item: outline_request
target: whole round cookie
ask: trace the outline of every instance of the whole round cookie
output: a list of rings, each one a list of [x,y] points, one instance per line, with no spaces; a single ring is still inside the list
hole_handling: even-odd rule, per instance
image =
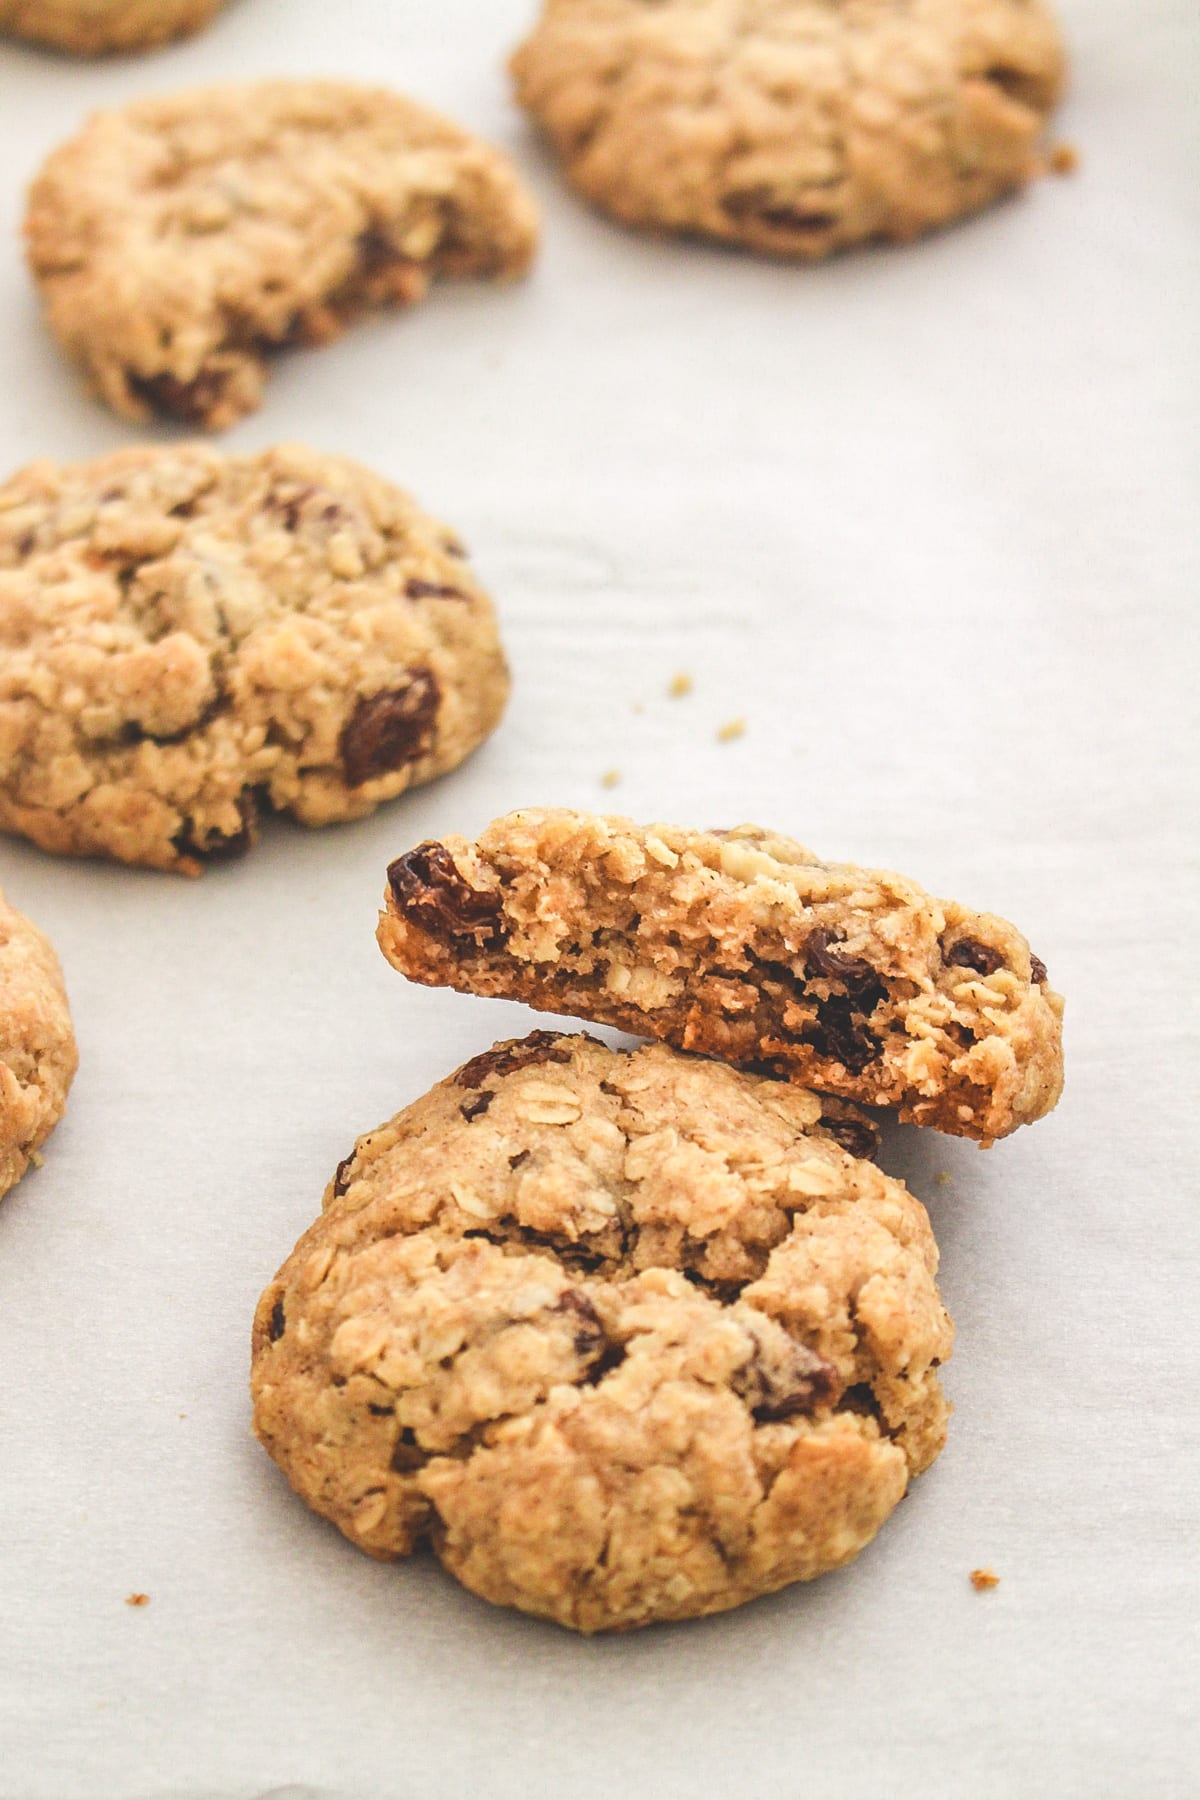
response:
[[[818,258],[851,243],[877,238],[908,239],[980,207],[1029,180],[1039,169],[1038,139],[1064,81],[1064,55],[1053,17],[1039,0],[706,0],[546,0],[542,20],[511,61],[520,102],[538,119],[563,157],[569,179],[586,197],[629,224],[710,236],[782,257]]]
[[[863,1548],[944,1442],[947,1410],[935,1370],[950,1353],[953,1332],[935,1286],[937,1252],[924,1209],[904,1187],[842,1147],[870,1145],[871,1128],[845,1104],[657,1046],[617,1052],[587,1037],[541,1032],[486,1052],[354,1147],[327,1189],[324,1211],[262,1296],[254,1326],[252,1384],[256,1433],[299,1493],[370,1555],[393,1559],[428,1541],[449,1570],[480,1596],[589,1632],[709,1614],[845,1564]]]
[[[227,0],[0,0],[0,32],[22,37],[78,55],[91,56],[152,47],[201,29]]]
[[[363,816],[400,792],[457,766],[495,728],[509,684],[492,605],[470,573],[457,539],[391,484],[346,460],[291,446],[235,458],[194,446],[130,449],[81,466],[33,465],[0,488],[0,828],[25,835],[45,849],[197,873],[206,859],[240,853],[254,843],[259,810],[270,806],[313,826]]]
[[[364,309],[418,301],[434,277],[515,276],[528,268],[537,244],[537,211],[507,157],[436,114],[392,93],[330,81],[265,81],[157,97],[94,116],[79,135],[53,153],[32,186],[26,228],[29,260],[56,336],[110,406],[132,419],[163,412],[212,429],[224,428],[259,404],[272,351],[294,343],[326,343]]]
[[[0,890],[0,1196],[7,1192],[23,1174],[30,1160],[63,1115],[78,1056],[61,970],[52,946],[27,918],[13,908]]]

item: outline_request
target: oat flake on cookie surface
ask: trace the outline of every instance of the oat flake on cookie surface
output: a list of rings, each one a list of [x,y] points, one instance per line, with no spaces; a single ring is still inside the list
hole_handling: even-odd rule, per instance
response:
[[[0,1197],[14,1185],[62,1115],[79,1059],[61,970],[55,953],[47,938],[0,893]]]
[[[0,34],[11,34],[76,55],[91,56],[150,48],[196,31],[209,22],[227,0],[0,0]]]
[[[81,465],[34,464],[0,487],[0,829],[25,835],[46,850],[197,873],[206,860],[249,849],[263,808],[279,809],[312,826],[363,816],[406,789],[454,768],[491,732],[503,711],[509,683],[491,601],[472,577],[457,538],[391,483],[346,460],[290,446],[229,458],[203,445],[130,449]]]
[[[401,1558],[427,1541],[449,1570],[481,1596],[589,1633],[710,1614],[845,1564],[865,1546],[944,1443],[948,1411],[936,1370],[951,1352],[952,1329],[936,1288],[937,1251],[923,1206],[901,1184],[849,1151],[872,1147],[872,1127],[847,1104],[655,1045],[619,1052],[585,1037],[539,1032],[484,1053],[355,1146],[327,1188],[324,1210],[263,1294],[253,1330],[254,1429],[300,1495],[371,1556]]]
[[[266,81],[149,99],[95,115],[77,136],[52,154],[32,186],[26,228],[29,262],[42,293],[51,329],[110,407],[136,420],[162,412],[211,429],[224,428],[260,404],[270,352],[293,343],[326,343],[363,309],[416,302],[436,277],[510,277],[526,270],[536,250],[538,215],[508,158],[435,113],[390,92],[327,81]]]
[[[528,809],[494,821],[474,843],[456,836],[419,845],[391,864],[378,937],[385,955],[403,974],[424,984],[523,1001],[537,1009],[600,1022],[735,1063],[757,1066],[857,1102],[897,1108],[901,1118],[987,1143],[1043,1116],[1055,1105],[1062,1087],[1062,1003],[1024,937],[1004,919],[935,898],[907,878],[885,871],[823,861],[794,841],[753,826],[709,832],[564,810]]]
[[[780,257],[815,258],[871,238],[912,239],[1022,186],[1042,168],[1041,135],[1064,84],[1064,54],[1053,16],[1041,0],[546,0],[540,23],[512,59],[518,97],[556,145],[571,183],[592,201],[628,224],[705,235]]]

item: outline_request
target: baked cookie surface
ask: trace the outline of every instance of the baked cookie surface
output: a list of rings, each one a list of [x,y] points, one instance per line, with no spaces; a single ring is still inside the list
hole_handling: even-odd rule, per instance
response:
[[[363,816],[400,792],[455,767],[490,733],[502,713],[509,683],[491,602],[472,577],[456,539],[398,488],[350,462],[290,446],[238,458],[187,445],[127,450],[81,466],[32,465],[0,488],[0,829],[23,834],[45,849],[196,873],[207,858],[239,853],[254,842],[259,809],[273,807],[313,826]]]
[[[363,309],[418,301],[434,277],[513,276],[527,269],[536,248],[537,214],[507,157],[432,112],[391,93],[334,82],[270,81],[155,98],[94,116],[78,136],[53,153],[32,185],[26,228],[29,262],[42,293],[51,329],[110,406],[134,420],[162,412],[211,429],[223,428],[259,404],[271,351],[292,343],[326,343]]]
[[[0,890],[0,1196],[7,1192],[23,1174],[30,1160],[62,1116],[78,1059],[63,977],[55,952],[46,937],[8,902]]]
[[[847,1563],[871,1538],[944,1441],[948,1409],[935,1370],[951,1351],[952,1329],[936,1288],[937,1251],[923,1206],[900,1184],[847,1152],[832,1132],[871,1130],[837,1102],[653,1045],[617,1052],[587,1037],[541,1032],[486,1052],[355,1146],[326,1191],[325,1209],[262,1296],[253,1331],[254,1429],[298,1492],[370,1555],[398,1558],[428,1540],[447,1568],[482,1597],[589,1632],[711,1613]]]
[[[12,34],[77,55],[90,56],[152,47],[201,29],[227,0],[0,0],[0,34]]]
[[[565,811],[528,809],[494,821],[474,844],[457,837],[418,846],[391,864],[378,941],[390,962],[416,982],[524,1001],[538,1009],[594,1020],[736,1063],[753,1065],[861,1103],[898,1108],[901,1118],[987,1143],[1050,1111],[1062,1086],[1061,1002],[1023,937],[1005,920],[934,898],[894,873],[823,862],[792,841],[747,825],[731,832],[704,832]]]
[[[908,239],[985,205],[1039,172],[1039,136],[1064,84],[1064,54],[1052,16],[1041,0],[656,0],[546,0],[541,21],[511,61],[519,99],[550,136],[576,189],[627,224],[705,235],[782,257],[815,258],[872,238]]]

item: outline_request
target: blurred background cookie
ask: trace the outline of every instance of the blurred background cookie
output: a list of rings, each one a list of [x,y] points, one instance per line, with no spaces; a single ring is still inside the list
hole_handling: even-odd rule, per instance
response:
[[[62,975],[56,954],[46,937],[8,902],[0,890],[0,1197],[15,1184],[61,1117],[79,1059]]]
[[[327,343],[364,309],[414,303],[438,277],[513,277],[527,270],[537,247],[537,211],[507,157],[436,114],[390,92],[337,82],[278,80],[197,90],[101,113],[49,158],[32,187],[26,229],[30,265],[43,295],[50,327],[110,407],[132,419],[167,413],[212,430],[225,427],[260,404],[269,353],[286,345]]]
[[[0,33],[7,33],[78,55],[90,56],[149,48],[201,29],[227,0],[0,0]]]
[[[575,188],[626,224],[707,235],[773,255],[811,259],[871,238],[908,239],[978,208],[1027,182],[1040,169],[1039,138],[1064,84],[1064,53],[1053,18],[1042,0],[922,0],[902,7],[885,0],[563,0],[546,0],[541,20],[511,61],[519,99],[549,135]]]

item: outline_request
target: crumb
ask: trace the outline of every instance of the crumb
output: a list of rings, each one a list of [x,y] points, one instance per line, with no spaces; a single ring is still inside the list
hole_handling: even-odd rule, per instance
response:
[[[126,1597],[125,1605],[132,1607],[144,1607],[149,1604],[150,1596],[143,1592],[133,1592]]]
[[[670,698],[680,698],[689,695],[694,690],[694,682],[692,676],[685,672],[679,672],[674,675],[667,689]]]
[[[184,1412],[180,1412],[177,1417],[181,1420],[187,1419],[187,1414]]]
[[[1051,152],[1049,158],[1049,169],[1057,175],[1068,175],[1077,171],[1080,163],[1080,156],[1076,147],[1068,143],[1064,142],[1056,145]]]
[[[971,1571],[970,1580],[973,1587],[976,1591],[988,1591],[998,1586],[1000,1579],[991,1568],[978,1568]]]
[[[601,786],[606,789],[611,789],[616,787],[621,781],[621,772],[615,769],[610,769],[603,774],[601,778]]]
[[[716,734],[718,742],[725,743],[734,741],[742,737],[746,731],[746,722],[744,718],[737,718],[720,727]]]
[[[949,1171],[945,1170],[938,1170],[935,1176],[935,1182],[940,1187],[944,1187],[949,1185],[951,1181],[951,1176]]]
[[[35,1149],[29,1151],[29,1161],[32,1167],[36,1170],[44,1167],[44,1159],[40,1152]]]
[[[632,712],[636,715],[643,715],[645,710],[644,703],[640,702],[637,702],[632,704]]]

